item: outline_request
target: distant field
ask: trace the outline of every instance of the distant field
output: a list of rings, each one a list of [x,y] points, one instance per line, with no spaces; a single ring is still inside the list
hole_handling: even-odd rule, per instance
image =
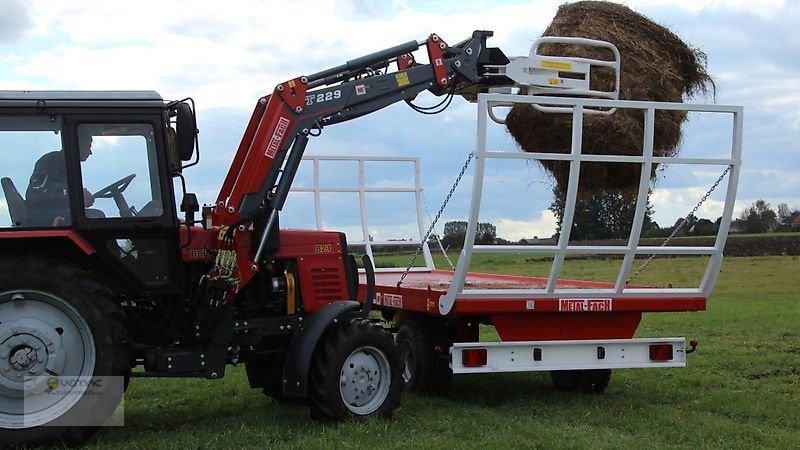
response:
[[[689,357],[689,366],[682,369],[633,369],[616,371],[607,392],[598,396],[557,392],[546,374],[517,374],[458,376],[446,396],[428,398],[405,394],[393,421],[334,425],[312,422],[304,405],[280,406],[247,385],[243,366],[230,369],[224,379],[216,381],[196,380],[134,379],[125,399],[125,427],[103,429],[86,447],[99,449],[220,448],[467,448],[495,449],[516,448],[742,448],[796,448],[800,447],[800,277],[800,259],[791,256],[726,258],[719,283],[706,312],[646,314],[638,336],[684,336],[700,341],[699,351]],[[542,269],[541,264],[510,256],[480,255],[475,270],[528,274]],[[604,279],[614,272],[614,262],[585,260],[569,268],[568,277]],[[702,261],[674,258],[662,270],[682,270]]]

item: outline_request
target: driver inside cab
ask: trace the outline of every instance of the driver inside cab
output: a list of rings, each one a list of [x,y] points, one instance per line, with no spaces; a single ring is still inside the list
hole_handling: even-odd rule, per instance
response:
[[[63,149],[44,154],[35,164],[26,193],[26,200],[31,226],[56,226],[67,225],[71,223],[65,158]],[[91,149],[93,138],[89,130],[81,127],[78,134],[80,161],[84,163],[92,153]],[[83,193],[84,208],[90,208],[94,203],[94,198],[90,192],[84,188]],[[86,217],[105,217],[102,211],[94,209],[86,209]]]

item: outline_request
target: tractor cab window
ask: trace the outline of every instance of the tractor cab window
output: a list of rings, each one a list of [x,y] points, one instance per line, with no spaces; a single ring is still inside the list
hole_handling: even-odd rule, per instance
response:
[[[155,140],[153,126],[149,124],[80,124],[77,129],[81,169],[82,200],[86,216],[90,219],[146,217],[163,216],[163,208],[156,155]]]
[[[70,226],[72,222],[68,194],[67,175],[62,128],[62,121],[59,116],[38,115],[34,116],[0,116],[0,182],[2,189],[0,196],[0,227],[39,227]]]

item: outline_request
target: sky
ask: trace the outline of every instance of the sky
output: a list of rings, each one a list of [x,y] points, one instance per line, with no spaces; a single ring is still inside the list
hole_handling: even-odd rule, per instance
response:
[[[508,55],[526,55],[532,42],[541,35],[563,0],[509,1],[315,0],[175,1],[99,2],[95,0],[0,0],[0,89],[156,90],[166,99],[195,98],[202,151],[201,165],[186,171],[187,183],[203,202],[213,202],[256,100],[282,81],[328,68],[374,51],[437,33],[448,43],[458,43],[478,28],[495,31],[489,45],[499,47]],[[623,3],[666,27],[708,55],[708,69],[716,82],[716,97],[696,98],[691,102],[744,106],[745,116],[742,169],[735,214],[761,198],[775,207],[781,203],[800,209],[800,32],[800,2],[785,0],[631,0]],[[457,98],[448,110],[437,116],[422,116],[401,103],[357,120],[327,128],[309,146],[306,154],[419,156],[426,203],[431,215],[437,212],[467,156],[475,147],[476,106]],[[515,162],[488,167],[481,220],[496,224],[498,236],[512,240],[553,234],[554,220],[548,210],[552,181],[535,163]],[[717,166],[666,171],[653,196],[656,220],[665,227],[692,209],[722,171]],[[377,238],[406,238],[415,208],[398,206],[411,197],[397,194],[397,199],[374,199],[370,204],[370,234]],[[699,118],[686,124],[683,144],[689,157],[692,146],[729,140],[727,125]],[[472,178],[468,171],[440,221],[466,219]],[[326,227],[353,227],[338,206],[356,199],[352,194],[328,195]],[[313,215],[298,205],[309,200],[300,193],[290,198],[283,225],[314,226]],[[352,184],[357,176],[352,164],[339,163],[323,175],[333,184]],[[409,181],[413,174],[408,165],[397,171],[376,163],[373,179]],[[714,220],[721,212],[721,195],[716,191],[696,214]],[[499,132],[495,141],[502,150],[517,150],[512,138]],[[298,184],[307,186],[310,168],[299,173]],[[431,105],[439,99],[421,96],[418,102]]]

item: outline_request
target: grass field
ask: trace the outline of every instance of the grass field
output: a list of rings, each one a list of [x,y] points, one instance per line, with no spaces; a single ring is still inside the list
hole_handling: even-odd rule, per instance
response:
[[[314,423],[303,405],[277,405],[259,391],[248,389],[243,366],[231,368],[223,380],[134,379],[125,398],[125,428],[103,428],[85,447],[98,449],[219,448],[466,448],[496,449],[517,448],[779,448],[800,448],[800,258],[786,257],[726,258],[715,293],[702,313],[645,314],[638,336],[684,336],[700,341],[699,351],[689,356],[689,365],[682,369],[633,369],[616,371],[606,393],[596,396],[555,391],[547,373],[458,376],[446,396],[430,398],[405,394],[393,420],[333,425]],[[509,255],[476,262],[475,270],[524,274],[541,269]],[[581,261],[569,267],[568,277],[606,279],[611,261]],[[662,270],[672,270],[677,276],[697,261],[672,258]]]

